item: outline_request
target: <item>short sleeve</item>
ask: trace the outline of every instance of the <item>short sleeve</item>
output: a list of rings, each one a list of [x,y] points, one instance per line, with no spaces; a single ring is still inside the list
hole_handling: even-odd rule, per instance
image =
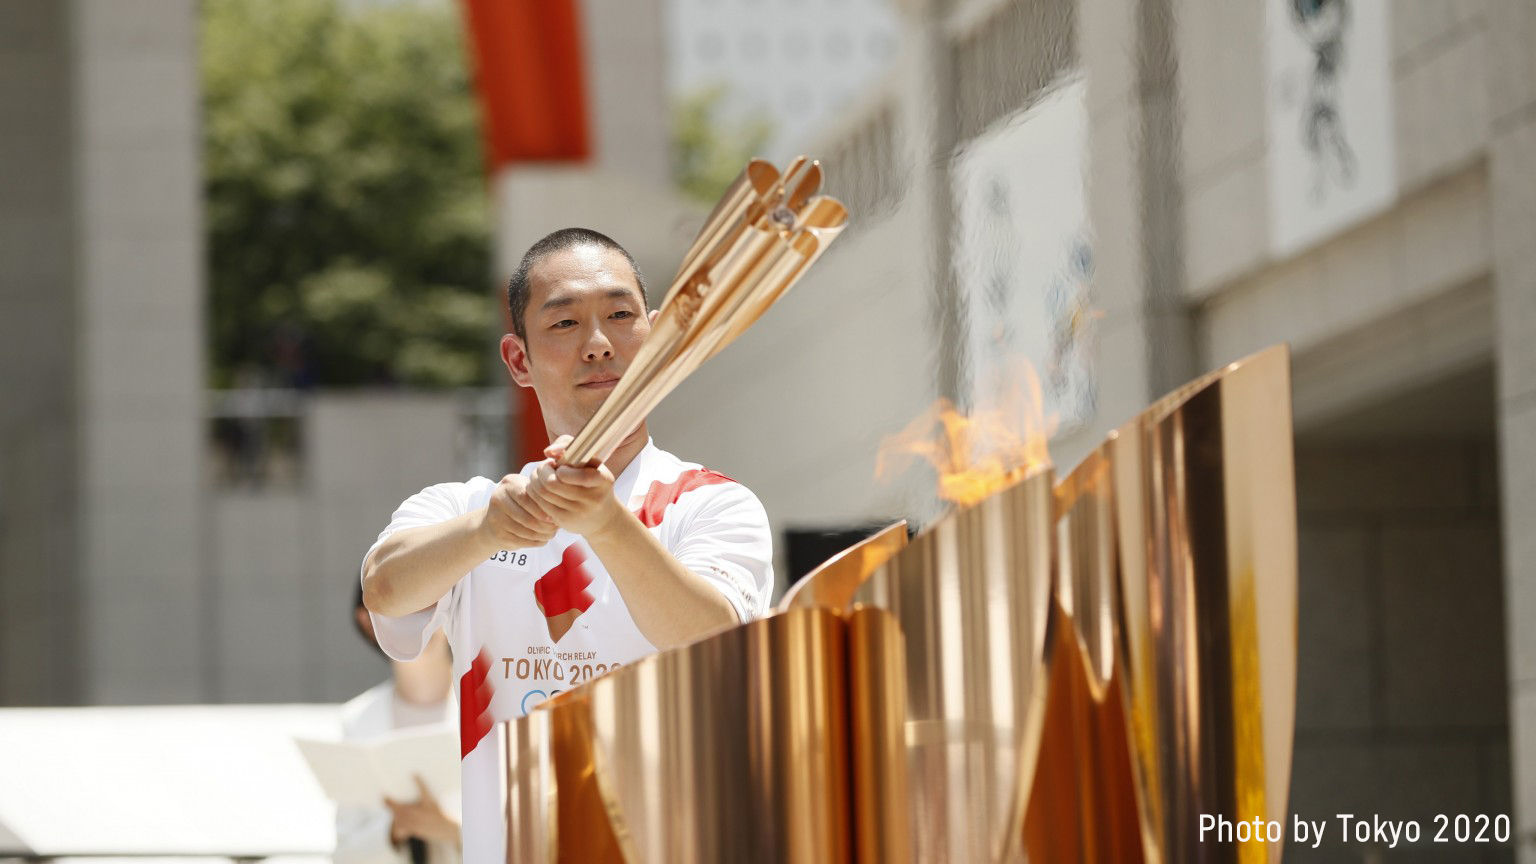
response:
[[[706,488],[710,494],[701,495],[697,509],[680,519],[680,533],[671,552],[682,565],[711,583],[727,598],[743,622],[765,615],[773,593],[772,536],[766,512],[754,494],[741,485],[733,483]]]
[[[433,633],[446,624],[463,584],[462,578],[450,591],[431,606],[416,612],[397,617],[386,617],[370,611],[377,641],[386,654],[399,661],[410,661],[419,656]],[[364,556],[362,574],[369,558],[383,541],[398,531],[438,524],[468,512],[471,498],[475,491],[472,483],[446,483],[427,487],[404,501],[394,513],[390,522]]]

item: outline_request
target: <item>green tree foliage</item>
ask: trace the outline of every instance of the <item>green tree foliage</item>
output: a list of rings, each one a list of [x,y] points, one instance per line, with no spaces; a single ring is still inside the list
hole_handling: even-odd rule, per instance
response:
[[[740,123],[730,123],[722,117],[722,105],[727,94],[723,85],[695,91],[680,99],[674,105],[672,146],[673,176],[678,188],[689,198],[710,206],[716,203],[750,158],[761,155],[762,148],[772,136],[773,128],[771,122],[761,117],[754,117]]]
[[[364,4],[322,0],[203,0],[204,160],[210,267],[213,386],[227,387],[255,376],[272,383],[346,387],[392,382],[429,388],[483,383],[498,306],[490,286],[489,216],[478,121],[461,29],[454,4]]]

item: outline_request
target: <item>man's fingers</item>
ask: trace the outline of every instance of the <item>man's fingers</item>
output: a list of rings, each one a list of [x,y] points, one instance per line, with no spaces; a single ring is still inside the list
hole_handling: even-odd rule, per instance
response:
[[[501,509],[495,518],[494,527],[495,536],[509,549],[526,548],[541,546],[554,536],[558,528],[554,521],[544,516],[537,516],[521,504],[514,502]]]
[[[587,489],[573,484],[563,482],[559,473],[552,467],[546,472],[541,468],[541,472],[529,486],[530,493],[535,495],[541,506],[558,522],[560,516],[568,516],[571,507],[581,505],[590,496]]]
[[[554,524],[541,521],[533,524],[527,524],[516,522],[512,522],[504,533],[507,538],[512,541],[511,548],[527,548],[541,546],[554,536],[558,529]]]
[[[530,505],[538,508],[541,513],[548,513],[544,499],[545,493],[542,487],[542,483],[536,479],[527,489],[526,492]]]
[[[532,537],[552,537],[558,528],[552,510],[539,500],[531,488],[509,507],[507,514],[511,529],[516,533]]]
[[[542,507],[535,497],[531,494],[535,484],[530,483],[519,493],[511,496],[510,500],[512,505],[528,512],[532,517],[546,521],[551,521],[550,516]]]
[[[605,482],[600,469],[595,467],[583,468],[568,466],[560,466],[555,473],[555,479],[558,483],[575,486],[590,487],[600,486]]]
[[[515,522],[529,530],[537,532],[554,526],[554,516],[531,488],[527,493],[509,507],[508,514]]]
[[[532,487],[551,482],[556,475],[557,469],[556,463],[551,459],[546,459],[535,468],[529,486]]]
[[[500,530],[507,530],[514,526],[526,526],[530,529],[541,529],[554,523],[541,506],[525,493],[515,498],[502,498],[493,504],[492,509],[493,524]]]
[[[563,515],[572,507],[585,499],[584,490],[571,484],[567,484],[555,480],[548,483],[541,483],[529,488],[536,493],[541,505],[553,516]]]
[[[526,490],[529,497],[536,502],[543,512],[547,513],[551,516],[556,515],[549,512],[548,505],[550,496],[547,487],[555,482],[554,468],[552,463],[547,461],[536,468]]]
[[[527,491],[533,479],[520,475],[508,475],[498,486],[493,495],[493,499],[505,507],[521,503],[525,505],[528,500]],[[544,515],[534,508],[534,515],[542,517]]]
[[[546,447],[543,454],[552,459],[558,460],[564,453],[573,440],[573,436],[567,434],[560,436],[547,447]]]
[[[528,491],[528,486],[523,483],[514,488],[505,485],[497,490],[494,497],[498,531],[503,534],[511,533],[539,535],[547,530],[553,537],[554,520]]]
[[[420,798],[422,802],[430,802],[435,804],[435,799],[426,783],[420,775],[416,774],[414,779],[420,793]]]

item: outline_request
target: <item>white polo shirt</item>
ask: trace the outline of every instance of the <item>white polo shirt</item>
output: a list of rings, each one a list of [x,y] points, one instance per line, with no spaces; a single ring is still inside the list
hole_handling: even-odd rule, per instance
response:
[[[522,715],[547,698],[602,673],[655,652],[656,648],[639,632],[610,576],[582,538],[561,530],[543,547],[502,550],[472,570],[432,607],[397,619],[372,615],[377,640],[389,655],[404,662],[416,658],[437,628],[444,627],[452,648],[460,709],[465,863],[504,861],[505,841],[499,809],[502,794],[494,746],[480,746],[496,722]],[[763,507],[750,490],[720,474],[680,460],[649,442],[615,481],[615,493],[680,563],[718,588],[743,622],[764,615],[773,590],[771,531]],[[487,505],[497,481],[478,476],[467,482],[432,485],[403,502],[368,554],[395,531],[436,524]],[[539,463],[529,463],[520,472],[527,477]]]

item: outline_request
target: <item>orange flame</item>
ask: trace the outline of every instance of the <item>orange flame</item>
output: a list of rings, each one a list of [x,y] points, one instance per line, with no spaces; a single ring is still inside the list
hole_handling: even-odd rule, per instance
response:
[[[939,498],[964,506],[978,502],[1030,472],[1049,464],[1048,443],[1052,425],[1044,417],[1040,383],[1030,363],[1018,360],[1005,380],[992,375],[977,392],[995,396],[997,403],[963,415],[944,397],[899,432],[882,440],[877,456],[876,477],[884,480],[917,457],[927,461],[938,474]]]

